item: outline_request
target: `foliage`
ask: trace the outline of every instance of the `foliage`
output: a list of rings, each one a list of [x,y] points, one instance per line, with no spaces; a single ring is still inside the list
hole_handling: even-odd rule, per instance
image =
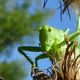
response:
[[[4,80],[22,80],[26,77],[26,73],[24,68],[23,68],[21,63],[18,62],[20,61],[14,61],[12,62],[4,62],[0,63],[0,75],[3,79],[4,77]]]

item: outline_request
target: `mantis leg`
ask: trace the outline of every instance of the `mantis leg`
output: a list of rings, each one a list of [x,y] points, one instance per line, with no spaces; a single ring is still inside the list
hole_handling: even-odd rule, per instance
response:
[[[28,46],[21,46],[17,48],[20,49],[24,51],[37,52],[42,52],[43,51],[41,47]]]
[[[44,53],[40,55],[35,58],[35,62],[36,68],[38,66],[37,61],[38,63],[38,60],[46,58],[49,58],[50,60],[54,60],[54,56],[53,58],[49,53]]]
[[[37,52],[41,52],[41,50],[42,52],[41,47],[37,47],[27,46],[20,46],[22,47],[18,47],[18,51],[29,61],[33,68],[35,66],[34,62],[28,57],[30,56],[27,56],[27,53],[26,55],[24,51],[28,51]]]
[[[50,58],[49,57],[48,55],[44,53],[45,54],[41,54],[35,58],[35,66],[37,67],[38,66],[37,61],[38,63],[38,60],[46,58]]]

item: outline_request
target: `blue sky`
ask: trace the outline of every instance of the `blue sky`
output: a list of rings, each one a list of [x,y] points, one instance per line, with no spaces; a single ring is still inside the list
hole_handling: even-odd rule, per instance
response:
[[[74,32],[76,28],[76,17],[74,13],[73,14],[71,10],[71,20],[70,20],[68,15],[66,12],[63,16],[63,20],[61,23],[60,16],[60,12],[58,9],[55,14],[47,21],[49,22],[43,23],[51,26],[52,26],[56,28],[62,29],[65,30],[67,28],[71,29],[70,30],[70,32]],[[53,0],[49,0],[45,8],[44,9],[46,8],[48,7],[53,10],[54,9],[55,9],[60,6],[59,1],[58,0],[54,0],[53,2]],[[21,59],[22,59],[26,62],[26,61],[22,55],[21,56],[17,50],[17,47],[20,45],[16,44],[14,49],[13,52],[17,55],[12,57],[14,59],[15,57],[16,60]],[[38,62],[41,69],[46,68],[50,66],[50,63],[48,59],[46,61],[45,59],[43,60]],[[33,42],[31,41],[28,42],[30,43],[24,45],[36,45],[34,46],[38,45],[39,41],[37,37],[35,39],[35,43],[33,44],[29,42]],[[31,56],[34,61],[35,55],[35,53],[26,52],[31,54],[28,54]],[[25,63],[28,67],[30,70],[31,68],[31,67],[29,63]],[[42,4],[40,7],[39,5],[39,9],[43,9],[42,6],[43,4],[43,0],[42,0]],[[29,74],[29,77],[25,80],[32,80]],[[27,42],[29,40],[27,36],[25,39]],[[20,0],[20,4],[24,3],[22,1],[22,0]],[[31,8],[32,11],[35,11],[33,10],[35,9]],[[34,6],[35,8],[36,4],[36,2]],[[36,52],[36,57],[38,55]]]

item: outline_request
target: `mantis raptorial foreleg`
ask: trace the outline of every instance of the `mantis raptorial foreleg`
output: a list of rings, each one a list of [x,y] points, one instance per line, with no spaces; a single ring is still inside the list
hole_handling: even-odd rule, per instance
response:
[[[51,78],[51,76],[46,74],[45,72],[36,67],[37,63],[36,64],[29,58],[30,57],[26,55],[25,52],[22,51],[27,49],[27,50],[31,50],[28,48],[31,48],[32,52],[34,49],[35,52],[39,52],[35,49],[35,47],[31,47],[22,46],[18,48],[18,50],[30,63],[32,67],[31,70],[31,75],[33,79],[34,80],[39,79],[37,80],[42,80],[40,79],[44,80],[45,79],[46,80]],[[42,49],[40,47],[36,47],[38,50],[41,51],[40,49]],[[23,49],[24,50],[22,50],[22,49]]]
[[[32,66],[32,69],[35,65],[34,62],[28,57],[30,56],[27,56],[23,50],[26,50],[27,47],[23,46],[19,47],[18,46],[18,51],[29,61]]]
[[[26,55],[24,51],[39,52],[45,52],[40,48],[42,47],[38,47],[26,46],[20,46],[22,47],[18,47],[18,51],[24,56],[25,56],[25,57],[34,67],[34,64],[33,63],[27,55],[27,53]],[[35,58],[35,65],[37,68],[38,63],[37,65],[37,61],[41,59],[48,58],[51,56],[49,55],[45,53],[46,54],[42,54]]]
[[[35,64],[38,68],[38,60],[42,59],[49,58],[49,54],[48,56],[45,52],[44,54],[41,54],[35,58]]]
[[[42,52],[43,51],[41,47],[31,46],[22,46],[18,47],[18,51],[20,48],[20,50],[33,52]],[[20,52],[20,51],[19,50],[19,52]]]
[[[35,58],[35,64],[38,68],[38,60],[45,59],[45,58],[49,58],[53,64],[54,58],[54,56],[53,56],[48,53],[44,53],[42,54],[41,54]]]

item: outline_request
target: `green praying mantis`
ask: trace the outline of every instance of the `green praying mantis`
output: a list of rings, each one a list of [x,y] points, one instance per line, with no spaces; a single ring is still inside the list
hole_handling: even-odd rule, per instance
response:
[[[35,66],[38,67],[38,62],[37,64],[38,60],[42,59],[49,58],[52,63],[53,63],[54,59],[56,59],[58,61],[63,54],[62,53],[64,52],[62,52],[66,44],[65,39],[64,41],[64,36],[67,35],[68,35],[68,39],[69,37],[69,41],[74,41],[77,37],[78,39],[78,37],[80,33],[80,28],[79,30],[80,24],[80,17],[79,15],[77,26],[77,30],[73,33],[70,35],[69,36],[68,33],[68,29],[64,31],[62,30],[57,29],[53,27],[45,25],[43,26],[42,27],[39,31],[39,39],[40,43],[39,46],[20,46],[18,47],[18,51],[29,61],[32,66],[32,70]],[[35,58],[35,63],[29,58],[27,54],[26,55],[24,51],[39,52],[43,52],[43,54],[41,54]]]

